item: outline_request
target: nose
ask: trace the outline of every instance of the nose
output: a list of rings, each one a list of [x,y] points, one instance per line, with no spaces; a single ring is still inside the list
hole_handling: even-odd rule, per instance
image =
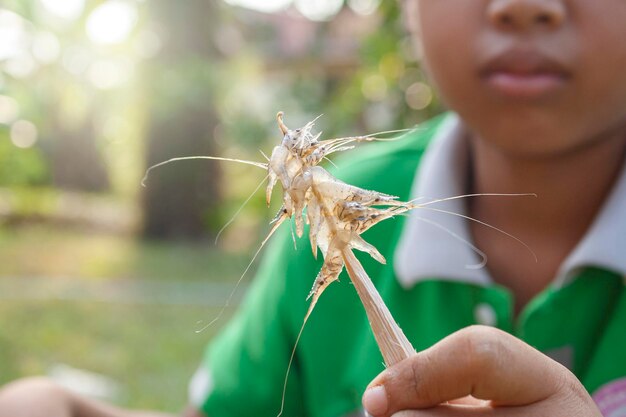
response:
[[[566,16],[566,10],[565,6],[561,0],[492,0],[487,9],[487,14],[489,19],[494,26],[504,30],[527,30],[539,28],[555,29],[562,25]]]

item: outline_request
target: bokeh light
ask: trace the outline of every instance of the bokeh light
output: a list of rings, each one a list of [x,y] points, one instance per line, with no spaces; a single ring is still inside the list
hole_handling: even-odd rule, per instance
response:
[[[88,18],[86,25],[87,34],[90,40],[99,44],[114,44],[122,42],[126,40],[138,21],[138,12],[136,4],[120,0],[110,0],[94,9]]]
[[[86,71],[93,59],[92,57],[93,53],[85,47],[72,46],[65,49],[62,58],[62,65],[68,72],[74,75],[82,75]]]
[[[15,78],[19,79],[23,79],[28,77],[35,72],[37,68],[37,64],[31,55],[25,52],[20,54],[9,59],[5,63],[4,68],[5,72]]]
[[[386,98],[388,88],[387,83],[385,79],[382,75],[378,74],[373,74],[364,78],[362,84],[362,93],[368,100],[373,101],[380,101]]]
[[[95,87],[99,89],[105,90],[121,86],[123,84],[131,77],[133,70],[133,64],[126,60],[103,60],[105,59],[94,62],[90,67],[88,73],[88,77]]]
[[[343,0],[295,0],[295,6],[300,13],[307,18],[314,21],[323,21],[328,20],[335,16],[339,12],[343,5]]]
[[[223,0],[228,4],[235,6],[243,7],[255,10],[266,13],[273,13],[287,8],[292,2],[292,0],[261,0],[263,1],[255,0]]]
[[[348,0],[348,6],[356,13],[362,15],[369,15],[375,12],[380,5],[382,0]]]
[[[432,98],[424,73],[399,18],[399,1],[355,0],[0,0],[0,269],[0,295],[11,298],[0,303],[0,364],[0,385],[25,375],[46,374],[60,379],[56,362],[67,362],[78,369],[100,372],[120,382],[120,404],[174,412],[179,409],[187,381],[212,330],[197,337],[195,323],[220,307],[248,262],[276,207],[267,209],[263,196],[255,194],[214,246],[212,237],[227,222],[261,180],[260,173],[238,164],[218,164],[207,161],[183,162],[153,172],[145,188],[139,185],[147,167],[172,157],[190,155],[215,155],[260,161],[281,138],[274,117],[278,110],[286,111],[286,123],[295,129],[322,113],[315,130],[328,139],[411,127],[433,115],[441,101]],[[156,343],[162,348],[150,355],[140,355],[147,343]],[[112,338],[110,331],[133,336]],[[162,295],[176,303],[165,307]],[[156,381],[144,390],[146,378]],[[112,292],[118,295],[103,303]],[[33,323],[32,317],[46,317]]]
[[[36,127],[32,122],[25,120],[18,120],[11,126],[10,135],[12,143],[17,147],[22,148],[29,148],[33,146],[36,142],[38,137],[38,131]]]
[[[31,48],[34,58],[42,64],[49,64],[56,61],[60,55],[61,49],[59,39],[52,32],[42,31],[35,35]]]
[[[19,114],[19,106],[18,102],[14,98],[4,95],[0,95],[0,123],[5,124],[9,124],[16,120]]]
[[[405,98],[406,102],[412,109],[419,110],[425,109],[432,101],[433,97],[432,89],[426,84],[422,82],[416,82],[408,87],[405,93]]]
[[[84,0],[40,0],[41,3],[47,11],[56,16],[64,19],[73,20],[77,19],[82,14],[85,4]]]
[[[379,69],[380,73],[386,77],[393,79],[398,79],[403,75],[405,70],[405,66],[404,62],[400,56],[394,53],[388,53],[381,58],[379,64]]]
[[[15,13],[7,10],[0,9],[0,61],[6,59],[10,58],[23,53],[27,46],[30,40],[26,29],[27,23],[22,17]]]

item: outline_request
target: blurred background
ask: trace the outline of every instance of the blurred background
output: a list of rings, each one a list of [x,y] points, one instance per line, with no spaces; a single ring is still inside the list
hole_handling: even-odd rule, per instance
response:
[[[323,113],[317,124],[327,138],[410,127],[438,112],[440,107],[419,66],[419,56],[403,29],[397,2],[376,0],[90,0],[0,0],[0,385],[22,376],[45,374],[83,392],[128,406],[177,411],[186,403],[186,385],[212,335],[227,321],[230,309],[216,326],[200,333],[195,332],[217,314],[263,236],[273,213],[265,207],[263,193],[255,195],[215,244],[216,235],[265,175],[250,167],[204,161],[179,162],[152,172],[144,189],[139,185],[147,166],[176,156],[215,155],[260,161],[280,139],[274,118],[277,111],[285,110],[287,126],[295,128]],[[231,306],[243,295],[248,276]]]

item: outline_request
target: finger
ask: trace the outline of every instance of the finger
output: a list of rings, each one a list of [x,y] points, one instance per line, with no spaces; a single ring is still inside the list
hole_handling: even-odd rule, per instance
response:
[[[452,334],[432,347],[386,370],[373,380],[363,398],[363,404],[370,414],[377,416],[387,416],[398,410],[430,407],[469,395],[479,399],[490,400],[497,405],[523,405],[540,401],[557,392],[563,380],[563,373],[567,371],[560,365],[513,336],[494,328],[482,326],[472,326]]]
[[[547,400],[523,406],[516,406],[496,407],[486,404],[480,406],[454,405],[440,405],[428,409],[414,410],[407,410],[396,413],[391,417],[518,417],[539,416],[562,417],[602,417],[602,415],[591,398],[585,398],[575,395],[558,395]]]
[[[491,401],[478,399],[472,396],[466,396],[466,397],[450,400],[447,401],[446,404],[461,405],[481,406],[490,404],[490,402]]]
[[[495,409],[489,406],[470,406],[448,405],[440,405],[429,409],[413,410],[406,410],[395,413],[392,417],[482,417],[486,416],[493,417],[505,417],[504,414],[497,415],[498,411],[503,409]],[[506,417],[515,417],[513,415]]]
[[[492,417],[522,417],[546,415],[553,417],[558,415],[572,417],[585,414],[580,414],[570,407],[562,408],[563,404],[550,404],[539,403],[528,406],[506,407],[494,408],[488,405],[478,406],[441,405],[423,410],[407,410],[396,413],[391,417],[483,417],[487,416]]]

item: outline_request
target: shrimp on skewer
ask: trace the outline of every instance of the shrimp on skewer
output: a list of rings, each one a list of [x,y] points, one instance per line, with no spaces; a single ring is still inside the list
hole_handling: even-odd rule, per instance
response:
[[[319,164],[328,154],[352,148],[348,144],[361,141],[377,140],[372,137],[364,136],[325,140],[319,141],[320,134],[312,135],[315,119],[299,129],[291,130],[283,122],[283,113],[279,112],[277,116],[278,125],[283,137],[281,144],[274,148],[269,158],[268,167],[268,182],[266,190],[266,200],[269,205],[273,189],[279,182],[283,190],[283,204],[278,217],[274,220],[279,224],[295,215],[296,235],[302,237],[305,222],[309,224],[309,235],[314,257],[320,249],[324,258],[322,269],[315,280],[310,295],[313,307],[325,288],[337,279],[344,266],[341,251],[346,247],[367,252],[375,259],[384,263],[384,259],[377,249],[365,241],[360,235],[381,221],[406,212],[418,206],[410,202],[400,202],[397,197],[350,185],[334,177]]]
[[[325,257],[337,227],[334,223],[340,220],[345,223],[348,215],[361,207],[369,207],[371,218],[363,223],[370,225],[366,228],[362,225],[353,229],[359,232],[351,238],[355,241],[354,248],[370,252],[377,260],[385,261],[381,254],[372,246],[363,241],[358,235],[384,218],[389,218],[394,211],[378,214],[374,213],[377,209],[372,206],[379,203],[398,207],[395,214],[400,214],[399,210],[405,203],[398,202],[396,197],[381,193],[358,188],[345,183],[334,177],[323,168],[318,165],[331,154],[352,149],[358,142],[388,141],[399,140],[403,135],[389,138],[380,138],[382,134],[407,133],[414,129],[396,130],[367,135],[320,140],[321,133],[314,135],[312,131],[317,118],[298,129],[290,130],[283,121],[283,112],[278,112],[277,117],[278,126],[283,136],[280,144],[275,147],[269,157],[262,153],[268,162],[260,162],[231,158],[208,156],[193,156],[172,158],[148,168],[141,182],[142,186],[146,185],[150,172],[154,169],[170,163],[195,159],[201,159],[241,163],[254,166],[267,171],[266,201],[269,207],[273,189],[280,183],[283,190],[282,197],[282,206],[271,223],[271,229],[233,289],[218,316],[203,327],[200,331],[215,323],[222,315],[243,278],[260,251],[272,235],[284,221],[295,216],[296,236],[302,237],[305,223],[310,225],[309,237],[314,256],[317,257],[318,247]],[[327,272],[331,263],[330,259],[320,273],[320,278],[314,282],[320,282],[321,277],[325,276],[323,286],[314,286],[311,295],[318,293],[313,298],[311,310],[324,288],[335,280],[343,268],[342,262],[340,269],[332,268],[332,273]],[[339,248],[338,242],[349,237],[345,232],[333,243],[332,248]],[[347,228],[348,224],[341,224],[339,229]],[[347,201],[348,205],[336,204],[341,201]],[[242,205],[235,215],[241,211]],[[225,227],[233,221],[233,217]]]
[[[305,223],[309,225],[309,240],[315,258],[320,250],[324,259],[322,268],[315,279],[309,297],[311,301],[309,313],[314,307],[321,293],[333,282],[337,280],[345,265],[343,252],[354,249],[367,253],[379,262],[385,263],[385,259],[376,248],[361,237],[362,233],[382,221],[418,208],[436,211],[443,211],[429,205],[453,199],[478,196],[474,194],[446,198],[419,203],[415,200],[404,202],[394,196],[353,186],[336,178],[319,164],[331,154],[352,149],[358,142],[385,141],[397,140],[415,129],[395,130],[371,135],[357,136],[320,140],[321,133],[314,134],[313,129],[319,116],[302,127],[292,130],[287,127],[283,119],[284,113],[279,111],[276,117],[279,130],[283,136],[281,141],[272,151],[266,162],[259,162],[230,158],[207,156],[198,156],[174,158],[149,167],[142,181],[143,186],[151,170],[169,163],[191,159],[205,159],[241,163],[251,165],[267,171],[266,201],[269,206],[274,188],[279,184],[282,188],[282,206],[273,220],[271,230],[260,246],[259,251],[283,222],[294,217],[296,235],[302,238]],[[518,241],[532,253],[529,247],[513,236],[484,222],[454,213],[448,214],[457,215],[495,229]],[[382,139],[380,135],[401,132],[400,136]],[[487,194],[503,196],[517,196],[530,194]]]
[[[445,198],[418,204],[417,200],[401,201],[398,197],[350,185],[336,178],[319,164],[331,154],[352,149],[356,143],[385,140],[395,140],[399,138],[382,139],[376,135],[357,136],[324,140],[320,140],[321,133],[312,134],[316,119],[295,130],[289,129],[283,121],[283,112],[278,112],[277,123],[283,137],[279,145],[274,147],[266,163],[227,158],[209,157],[195,157],[200,158],[249,164],[267,171],[266,201],[269,206],[273,191],[279,184],[282,189],[282,205],[272,222],[271,230],[255,254],[254,260],[264,245],[281,224],[294,217],[295,233],[298,237],[303,237],[305,224],[309,225],[309,239],[314,258],[321,251],[323,258],[323,264],[314,281],[307,299],[311,300],[290,358],[284,384],[285,390],[289,372],[301,334],[320,296],[329,285],[337,280],[345,267],[364,306],[377,342],[387,365],[393,365],[413,353],[414,349],[394,320],[360,263],[354,255],[353,250],[364,251],[377,261],[384,264],[386,260],[376,248],[362,238],[361,234],[382,221],[404,214],[411,210],[421,208],[456,215],[492,228],[518,241],[532,253],[529,247],[514,236],[483,222],[457,213],[453,213],[429,206],[447,200],[478,196],[473,194]],[[169,160],[150,168],[146,174],[153,168],[175,161],[195,158],[189,157]],[[518,196],[531,194],[487,194],[491,196]],[[407,131],[391,131],[382,133],[395,133]],[[242,274],[237,284],[244,278]]]

